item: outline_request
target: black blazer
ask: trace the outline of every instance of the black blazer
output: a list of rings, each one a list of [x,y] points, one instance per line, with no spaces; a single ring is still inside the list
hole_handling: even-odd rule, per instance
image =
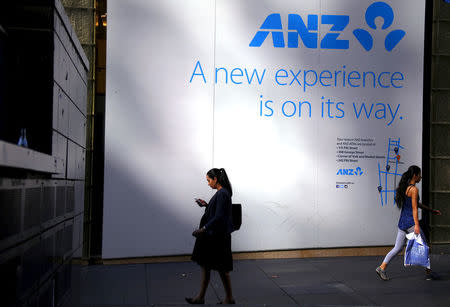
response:
[[[201,220],[200,227],[205,227],[209,234],[230,234],[234,230],[233,226],[231,210],[232,210],[231,194],[227,189],[223,188],[218,190],[211,199],[205,210],[205,212]]]

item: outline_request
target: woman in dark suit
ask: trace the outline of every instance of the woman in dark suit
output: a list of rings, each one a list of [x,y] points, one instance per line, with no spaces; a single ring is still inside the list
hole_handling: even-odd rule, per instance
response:
[[[207,172],[206,178],[209,186],[217,191],[208,204],[203,200],[197,200],[198,204],[206,207],[205,212],[201,219],[199,229],[195,230],[192,235],[196,237],[196,241],[191,259],[199,264],[202,269],[202,275],[201,288],[199,294],[193,298],[185,298],[189,304],[204,304],[204,299],[210,279],[210,274],[211,270],[217,270],[221,278],[226,293],[226,297],[222,304],[235,304],[232,293],[231,282],[229,272],[233,270],[233,266],[231,250],[231,234],[233,227],[231,211],[232,205],[231,199],[232,193],[232,186],[224,169],[214,168]]]

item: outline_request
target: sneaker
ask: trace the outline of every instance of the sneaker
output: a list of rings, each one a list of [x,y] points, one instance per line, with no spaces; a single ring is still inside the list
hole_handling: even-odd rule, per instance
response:
[[[386,271],[381,269],[381,267],[377,267],[376,271],[378,275],[381,279],[385,281],[389,280],[388,275],[387,277]]]
[[[439,279],[439,275],[434,272],[429,272],[431,273],[426,273],[426,278],[424,279],[429,280],[437,280]]]

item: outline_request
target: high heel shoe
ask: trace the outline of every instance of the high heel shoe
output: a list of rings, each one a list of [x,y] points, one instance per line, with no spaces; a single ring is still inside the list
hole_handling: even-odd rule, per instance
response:
[[[192,298],[185,298],[186,302],[190,304],[204,304],[204,299],[202,300],[195,300]]]
[[[217,304],[236,304],[235,300],[230,301],[232,302],[226,303],[223,301],[221,301]]]

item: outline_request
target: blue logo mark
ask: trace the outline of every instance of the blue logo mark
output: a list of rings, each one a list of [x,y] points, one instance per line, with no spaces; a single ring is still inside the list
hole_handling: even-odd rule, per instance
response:
[[[378,17],[381,17],[383,20],[382,30],[386,30],[392,25],[394,18],[394,13],[391,7],[387,4],[383,2],[375,2],[368,7],[366,11],[365,18],[367,24],[371,29],[378,30],[374,20]],[[385,39],[385,49],[390,52],[402,40],[406,33],[405,31],[401,30],[393,30],[388,33]],[[371,34],[367,30],[361,29],[355,29],[353,32],[354,35],[366,51],[370,51],[373,47],[373,39]]]
[[[314,49],[318,48],[318,33],[319,15],[308,15],[307,24],[304,21],[298,14],[288,14],[288,48],[298,48],[300,37],[305,47]],[[320,42],[320,48],[325,49],[349,49],[349,40],[339,40],[338,38],[341,32],[345,29],[349,22],[349,16],[341,15],[323,15],[321,18],[321,24],[325,24],[332,25],[330,32],[325,35]],[[260,47],[266,39],[270,33],[272,34],[273,46],[277,48],[285,48],[285,42],[282,23],[280,14],[269,14],[253,38],[249,45],[251,47]]]
[[[358,176],[362,176],[364,172],[362,171],[361,167],[357,167],[356,169],[339,169],[336,175],[343,175]]]
[[[336,188],[343,188],[347,189],[348,187],[348,185],[346,184],[336,184]]]
[[[288,14],[287,48],[298,48],[299,44],[299,36],[305,48],[316,49],[333,49],[344,50],[349,49],[349,40],[339,39],[339,37],[349,24],[350,20],[350,16],[346,15],[320,15],[311,14],[307,16],[306,24],[303,18],[297,14]],[[275,13],[267,16],[263,23],[249,44],[250,47],[260,47],[271,33],[274,48],[285,48],[286,46],[282,23],[280,14]],[[394,18],[394,13],[391,7],[387,4],[383,2],[375,2],[368,7],[365,14],[365,19],[368,26],[374,30],[377,30],[375,19],[380,16],[383,20],[382,30],[385,30],[392,25]],[[366,51],[370,51],[374,44],[372,36],[367,30],[361,29],[354,29],[353,34]],[[402,40],[406,33],[404,30],[393,30],[386,35],[385,42],[385,47],[387,51],[392,51],[395,46]],[[329,32],[324,35],[319,44],[319,18],[322,25],[331,25]]]

